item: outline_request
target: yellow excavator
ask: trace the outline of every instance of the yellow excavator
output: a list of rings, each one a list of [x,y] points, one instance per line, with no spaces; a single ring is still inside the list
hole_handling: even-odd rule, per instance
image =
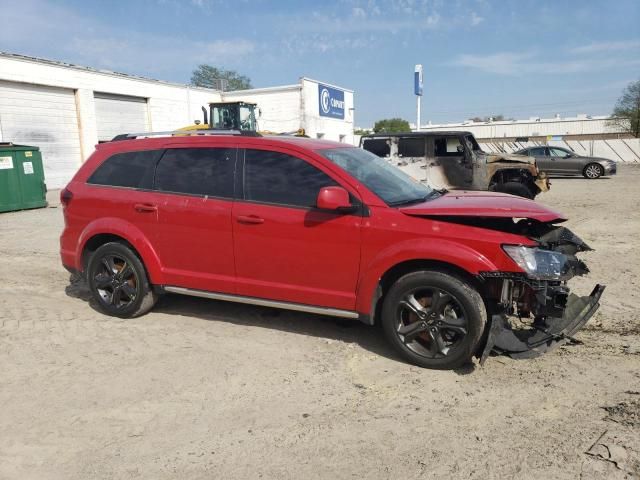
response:
[[[258,104],[242,101],[234,102],[210,102],[208,111],[203,105],[203,122],[197,121],[192,125],[179,129],[179,131],[208,130],[234,130],[250,135],[288,135],[306,137],[305,130],[301,128],[293,132],[284,132],[258,131],[257,117],[256,113]]]

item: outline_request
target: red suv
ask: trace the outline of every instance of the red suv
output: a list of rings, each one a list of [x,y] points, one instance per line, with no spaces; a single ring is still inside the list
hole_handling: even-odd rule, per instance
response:
[[[484,359],[491,351],[521,357],[537,355],[569,339],[594,313],[604,286],[597,286],[588,298],[569,295],[566,280],[589,270],[574,254],[588,248],[576,235],[554,224],[564,220],[561,215],[530,200],[500,193],[434,191],[367,151],[339,143],[291,137],[265,137],[234,134],[186,135],[123,139],[99,145],[61,194],[66,226],[61,236],[61,261],[68,270],[83,274],[99,307],[108,315],[131,318],[151,310],[159,294],[170,292],[355,319],[371,324],[381,322],[387,339],[407,361],[429,368],[456,368],[476,355]]]

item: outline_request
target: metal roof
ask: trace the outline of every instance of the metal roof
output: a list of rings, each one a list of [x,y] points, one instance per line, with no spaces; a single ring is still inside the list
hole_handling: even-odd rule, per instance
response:
[[[458,136],[461,134],[466,134],[471,135],[471,132],[467,131],[421,131],[417,132],[405,132],[383,133],[379,133],[362,135],[361,138],[383,138],[400,136],[405,137],[411,137],[434,136],[444,136],[449,135],[454,136]]]

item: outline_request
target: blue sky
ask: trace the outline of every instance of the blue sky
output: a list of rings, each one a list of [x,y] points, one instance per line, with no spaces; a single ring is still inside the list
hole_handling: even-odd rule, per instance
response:
[[[625,85],[640,78],[640,0],[577,1],[511,0],[339,0],[335,1],[197,0],[115,0],[111,1],[69,0],[1,0],[0,50],[47,58],[187,84],[194,67],[200,63],[208,63],[248,75],[256,87],[292,84],[302,75],[355,90],[357,126],[371,126],[376,119],[398,116],[415,122],[415,99],[412,85],[414,64],[423,63],[425,70],[425,90],[422,120],[437,123],[498,114],[516,117],[609,113]]]

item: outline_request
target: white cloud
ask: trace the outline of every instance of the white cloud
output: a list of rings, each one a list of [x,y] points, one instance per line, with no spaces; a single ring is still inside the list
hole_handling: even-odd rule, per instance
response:
[[[352,16],[356,18],[360,18],[362,19],[367,17],[367,15],[364,9],[360,7],[354,7],[352,10]]]
[[[449,64],[453,66],[470,68],[493,74],[514,76],[534,74],[553,75],[596,71],[606,68],[614,68],[624,66],[635,66],[640,65],[640,58],[617,57],[599,58],[572,58],[548,60],[534,52],[499,52],[491,54],[481,55],[461,54]]]
[[[478,15],[477,13],[472,11],[470,21],[472,26],[476,26],[483,22],[484,20],[484,18],[483,17]]]
[[[576,54],[585,54],[600,53],[620,51],[636,49],[640,49],[640,40],[629,40],[627,41],[597,42],[570,49],[570,52]]]
[[[42,56],[89,66],[131,73],[138,73],[162,78],[181,70],[187,75],[199,63],[213,63],[225,68],[236,68],[259,49],[252,41],[242,38],[210,39],[154,34],[119,29],[104,24],[97,20],[79,15],[73,10],[41,0],[24,0],[19,5],[3,14],[3,27],[0,31],[0,43],[2,50],[30,55],[36,50]],[[49,54],[42,46],[42,38],[54,38],[56,45]],[[30,18],[32,30],[23,28],[25,18]],[[36,37],[33,31],[40,32]]]

